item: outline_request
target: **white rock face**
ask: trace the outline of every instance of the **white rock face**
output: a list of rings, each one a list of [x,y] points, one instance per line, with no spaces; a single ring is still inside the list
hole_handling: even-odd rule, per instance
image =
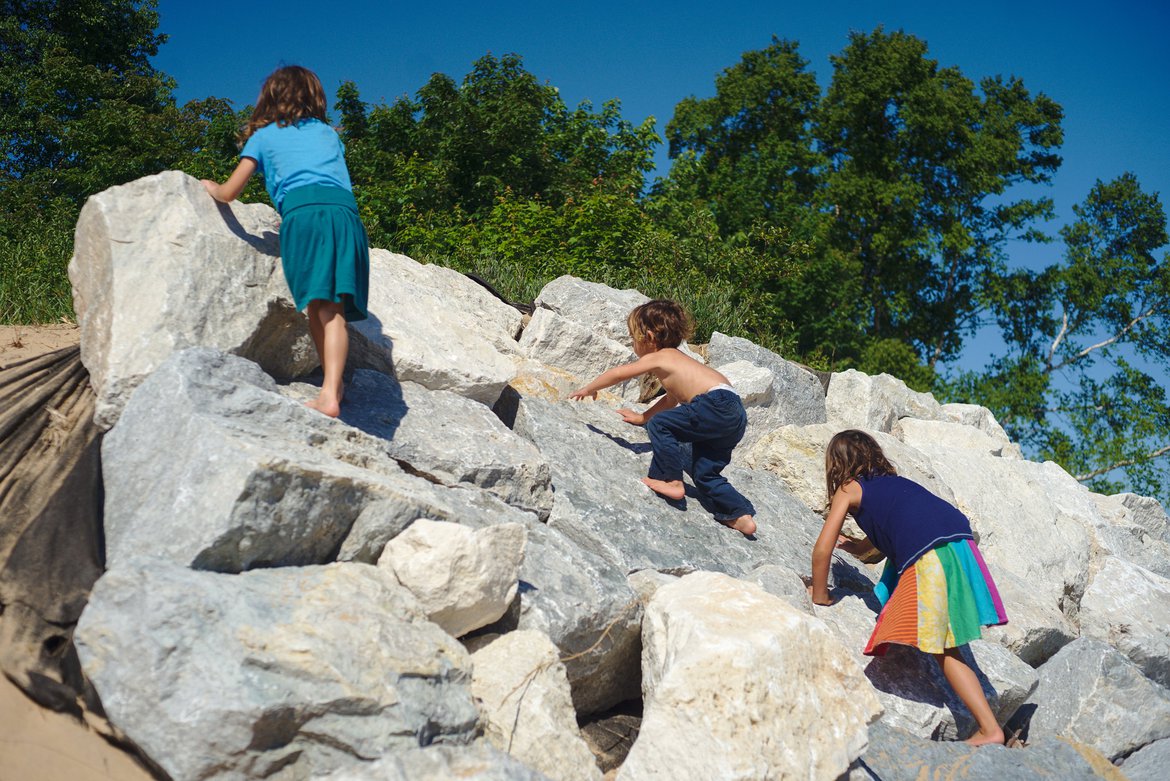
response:
[[[528,358],[563,371],[577,378],[580,387],[606,369],[635,360],[636,356],[633,352],[628,334],[624,342],[610,337],[608,329],[586,325],[547,309],[537,309],[520,339],[520,347]],[[609,388],[604,391],[629,401],[637,401],[639,394],[639,380],[635,378]]]
[[[1080,604],[1080,620],[1083,634],[1109,643],[1140,667],[1147,676],[1166,687],[1170,687],[1170,579],[1163,578],[1135,565],[1114,557],[1106,557],[1104,564],[1094,577]]]
[[[388,543],[378,562],[379,567],[390,572],[417,597],[431,619],[454,637],[460,637],[473,630],[491,624],[502,616],[515,596],[518,586],[518,575],[524,554],[526,531],[520,524],[506,523],[474,531],[458,524],[419,519]]]
[[[648,605],[644,621],[643,675],[644,717],[640,733],[617,777],[621,781],[676,778],[733,779],[787,778],[838,779],[866,746],[866,725],[880,713],[880,706],[860,668],[824,625],[753,585],[720,574],[699,572],[659,588]]]
[[[473,673],[472,692],[479,701],[485,724],[485,737],[492,745],[556,781],[597,781],[602,777],[593,756],[581,735],[573,708],[568,679],[557,648],[544,633],[520,630],[507,634],[472,654]]]
[[[944,417],[939,403],[929,394],[910,390],[902,381],[887,374],[872,376],[851,369],[832,375],[825,401],[828,422],[838,430],[852,428],[888,432],[892,431],[894,423],[902,417],[912,417],[927,420],[938,420]]]
[[[412,381],[432,390],[448,390],[491,406],[514,375],[519,354],[515,340],[521,320],[520,313],[468,278],[449,269],[421,264],[405,256],[377,249],[370,252],[369,319],[353,324],[355,329],[391,357],[397,378]]]
[[[616,290],[604,285],[583,280],[570,276],[562,276],[544,287],[535,301],[537,308],[549,311],[598,333],[611,340],[631,346],[627,323],[628,316],[633,309],[651,299],[635,289]]]
[[[727,377],[740,396],[745,407],[769,405],[775,398],[773,374],[768,369],[756,365],[746,360],[738,360],[719,367],[718,370]]]
[[[88,198],[79,218],[69,273],[81,337],[82,357],[97,395],[96,421],[105,429],[113,425],[134,388],[173,352],[189,347],[206,346],[252,359],[274,376],[290,377],[305,373],[318,364],[304,317],[296,312],[281,269],[279,257],[279,217],[270,207],[257,204],[216,204],[197,179],[172,170],[113,188]]]

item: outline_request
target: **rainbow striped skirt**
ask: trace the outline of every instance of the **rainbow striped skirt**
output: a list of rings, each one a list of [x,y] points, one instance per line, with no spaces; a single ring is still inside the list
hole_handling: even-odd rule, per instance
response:
[[[890,643],[909,645],[928,653],[937,654],[948,648],[961,646],[981,637],[981,627],[1005,624],[1008,620],[996,586],[974,541],[965,539],[942,544],[932,549],[903,571],[878,617],[876,626],[864,651],[866,655],[883,656]],[[884,574],[883,582],[890,580]]]

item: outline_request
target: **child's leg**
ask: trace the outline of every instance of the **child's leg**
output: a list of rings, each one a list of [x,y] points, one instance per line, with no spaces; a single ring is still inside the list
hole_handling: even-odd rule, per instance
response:
[[[978,732],[965,742],[975,746],[992,743],[999,744],[1004,743],[1004,734],[997,721],[976,674],[963,660],[957,648],[948,648],[941,654],[934,654],[936,660],[939,664],[946,679],[960,699],[972,713],[978,725]]]
[[[691,473],[696,487],[705,497],[713,510],[716,520],[746,535],[753,535],[757,529],[754,520],[755,510],[750,501],[734,488],[721,472],[729,464],[734,442],[693,442],[693,459]]]
[[[644,426],[651,441],[653,455],[648,477],[641,479],[645,484],[657,493],[671,499],[680,500],[685,496],[685,488],[682,481],[685,459],[681,444],[686,441],[690,431],[689,420],[690,414],[686,404],[655,414]]]
[[[320,393],[310,406],[331,417],[339,416],[342,391],[342,378],[348,352],[348,334],[343,304],[315,298],[307,305],[310,328],[319,355],[324,376]]]

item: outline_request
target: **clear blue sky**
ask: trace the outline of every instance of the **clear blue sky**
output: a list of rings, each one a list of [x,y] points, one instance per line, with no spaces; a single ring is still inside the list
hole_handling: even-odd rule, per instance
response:
[[[429,2],[282,0],[239,3],[216,0],[159,0],[160,30],[169,36],[154,64],[177,80],[179,101],[210,96],[230,98],[238,108],[253,102],[264,77],[281,64],[302,64],[316,71],[331,95],[342,80],[354,80],[365,102],[378,103],[415,93],[435,71],[460,81],[482,54],[519,53],[530,73],[558,88],[567,104],[620,98],[624,117],[635,122],[654,115],[661,134],[679,99],[713,95],[715,75],[738,61],[742,52],[767,46],[772,35],[796,41],[824,90],[833,75],[828,57],[843,50],[851,31],[870,32],[878,25],[906,31],[928,42],[930,56],[944,66],[955,65],[973,81],[992,75],[1017,75],[1032,92],[1044,92],[1065,108],[1063,163],[1047,193],[1055,200],[1058,217],[1049,230],[1072,220],[1071,206],[1083,200],[1096,179],[1107,180],[1129,170],[1166,205],[1170,189],[1170,0],[1065,1],[879,2],[865,0],[742,2],[637,2]],[[1059,260],[1061,245],[1013,247],[1013,260],[1036,267]],[[992,345],[975,339],[965,358],[979,365]],[[658,154],[659,175],[670,166],[663,147]]]

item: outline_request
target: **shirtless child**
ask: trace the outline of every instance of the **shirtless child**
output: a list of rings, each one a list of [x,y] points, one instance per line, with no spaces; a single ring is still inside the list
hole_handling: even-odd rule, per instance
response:
[[[712,509],[718,521],[750,537],[756,530],[754,506],[728,482],[721,472],[730,461],[733,448],[742,439],[746,426],[746,413],[739,397],[723,374],[687,356],[676,348],[692,334],[692,320],[680,304],[667,300],[652,300],[635,308],[626,319],[638,360],[607,370],[569,397],[573,399],[596,398],[597,391],[649,372],[659,379],[666,393],[643,413],[621,408],[617,413],[628,423],[645,426],[654,452],[648,476],[641,480],[654,491],[675,501],[684,497],[683,471],[688,465],[697,490]],[[691,461],[687,465],[683,442],[691,443]]]

